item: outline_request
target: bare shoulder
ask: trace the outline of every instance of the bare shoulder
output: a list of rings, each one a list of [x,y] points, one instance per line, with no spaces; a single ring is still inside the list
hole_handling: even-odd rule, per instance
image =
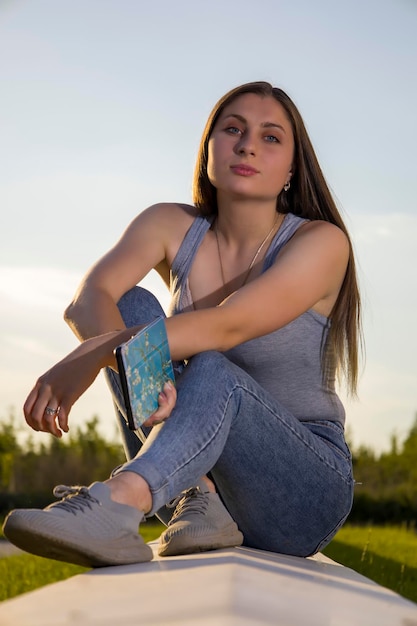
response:
[[[313,220],[301,225],[288,243],[283,247],[277,257],[275,265],[279,270],[295,272],[296,266],[304,273],[309,273],[312,268],[317,272],[327,275],[331,282],[337,282],[344,277],[351,252],[349,238],[337,225],[321,220]]]
[[[126,228],[117,242],[93,267],[88,274],[88,280],[102,285],[116,299],[141,280],[153,269],[157,270],[165,281],[169,284],[169,271],[170,265],[186,233],[197,214],[196,208],[189,205],[176,203],[159,203],[148,207],[139,213]]]
[[[298,228],[292,239],[296,248],[298,245],[325,246],[330,250],[338,251],[341,256],[349,255],[350,246],[348,236],[336,225],[323,220],[313,220],[307,222]]]
[[[194,220],[198,213],[196,207],[187,204],[171,202],[166,202],[162,203],[158,203],[150,206],[137,215],[136,221],[142,218],[140,217],[145,217],[155,219],[162,219],[171,222],[175,222],[179,220],[186,222],[190,222]]]
[[[300,226],[296,232],[295,236],[306,233],[315,233],[324,236],[339,238],[340,241],[344,239],[347,240],[345,233],[337,226],[330,222],[322,220],[309,220]]]
[[[133,237],[155,237],[159,240],[163,240],[167,245],[167,242],[183,238],[186,232],[197,215],[197,209],[190,205],[172,202],[165,202],[152,205],[143,210],[132,220],[127,229],[126,234]]]
[[[141,250],[141,255],[151,248],[159,250],[158,255],[170,264],[174,258],[188,230],[198,214],[197,209],[191,205],[172,202],[165,202],[152,205],[140,212],[131,222],[121,240],[121,245],[127,250]]]

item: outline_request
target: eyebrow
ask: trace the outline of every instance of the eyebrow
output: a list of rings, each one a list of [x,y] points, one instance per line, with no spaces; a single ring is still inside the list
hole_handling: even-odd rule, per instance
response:
[[[272,122],[267,121],[262,123],[261,122],[261,127],[266,128],[276,128],[280,130],[285,133],[286,133],[285,129],[282,125]],[[233,117],[245,124],[247,123],[247,120],[242,116],[239,114],[231,113],[227,115],[226,115],[224,119],[226,119],[230,117]]]

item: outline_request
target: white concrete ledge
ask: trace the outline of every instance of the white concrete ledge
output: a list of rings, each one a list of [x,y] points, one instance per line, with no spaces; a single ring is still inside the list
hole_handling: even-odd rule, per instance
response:
[[[243,548],[237,548],[179,557],[159,558],[156,554],[156,542],[152,542],[156,558],[152,563],[96,569],[5,602],[0,604],[0,626],[151,626],[180,625],[219,626],[272,624],[278,626],[417,626],[417,605],[321,555],[306,559]]]

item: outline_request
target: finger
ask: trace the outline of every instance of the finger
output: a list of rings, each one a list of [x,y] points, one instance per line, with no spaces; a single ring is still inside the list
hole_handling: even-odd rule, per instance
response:
[[[155,412],[143,425],[149,428],[152,428],[158,425],[160,425],[166,422],[169,418],[169,416],[167,417],[158,417]]]
[[[37,384],[29,395],[24,405],[24,412],[25,418],[29,426],[30,426],[37,431],[45,429],[43,424],[44,418],[44,412],[47,406],[51,396],[47,390],[43,389],[41,385],[38,382]]]
[[[48,432],[58,437],[63,436],[56,423],[59,412],[59,401],[53,395],[50,386],[43,383],[40,378],[34,388],[29,395],[23,407],[26,421],[35,431]]]
[[[23,409],[24,414],[27,424],[35,430],[40,430],[40,422],[42,418],[43,410],[39,414],[33,409],[38,401],[39,397],[39,389],[40,385],[37,383],[28,396],[24,404]],[[36,413],[36,419],[34,416]]]
[[[176,403],[177,393],[175,388],[171,381],[167,381],[164,385],[163,389],[158,396],[159,407],[144,424],[146,427],[152,427],[161,423],[169,418]]]
[[[37,398],[37,392],[36,385],[29,394],[23,406],[23,410],[25,417],[30,417],[33,406]]]
[[[169,407],[165,404],[167,400],[163,400],[164,404],[157,409],[148,419],[144,424],[146,426],[152,426],[156,424],[160,423],[166,419],[170,416],[170,411]]]
[[[171,382],[173,381],[169,380],[165,382],[163,389],[164,394],[166,395],[169,401],[173,401],[175,405],[175,403],[177,398],[177,391],[175,385]]]
[[[65,403],[61,403],[60,409],[58,417],[58,421],[59,425],[63,432],[67,433],[68,431],[69,433],[68,414],[69,416],[70,407],[68,408]]]
[[[154,414],[159,418],[164,418],[169,417],[175,405],[176,401],[176,395],[171,385],[165,383],[163,389],[158,396],[158,408]]]
[[[42,424],[42,428],[43,432],[48,432],[54,436],[58,438],[62,438],[62,432],[57,424],[58,414],[56,411],[54,415],[46,413],[43,420]],[[46,407],[49,408],[51,407]]]
[[[65,433],[69,432],[68,418],[71,407],[71,403],[63,401],[55,412],[55,414],[53,417],[51,411],[49,411],[49,415],[44,421],[46,422],[47,426],[46,430],[55,436],[60,438]]]
[[[174,407],[176,403],[177,395],[176,390],[174,386],[171,381],[167,381],[164,385],[162,390],[158,398],[158,402],[161,407],[169,408],[170,413]]]
[[[167,403],[166,398],[162,397],[158,397],[158,401],[160,405],[156,411],[145,421],[143,425],[147,427],[152,427],[156,425],[160,424],[166,420],[170,415],[171,411]]]

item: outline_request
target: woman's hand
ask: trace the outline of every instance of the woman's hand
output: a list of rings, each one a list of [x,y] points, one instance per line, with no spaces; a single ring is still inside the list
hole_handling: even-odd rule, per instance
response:
[[[159,408],[144,422],[144,426],[149,427],[155,426],[166,420],[170,415],[176,404],[177,393],[174,385],[169,381],[164,384],[164,386],[158,397]]]
[[[26,421],[30,427],[36,431],[48,432],[58,438],[62,437],[63,432],[68,432],[68,416],[73,405],[78,399],[95,380],[101,368],[111,360],[112,346],[116,333],[108,333],[103,335],[86,340],[74,350],[39,378],[26,400],[23,408]]]

